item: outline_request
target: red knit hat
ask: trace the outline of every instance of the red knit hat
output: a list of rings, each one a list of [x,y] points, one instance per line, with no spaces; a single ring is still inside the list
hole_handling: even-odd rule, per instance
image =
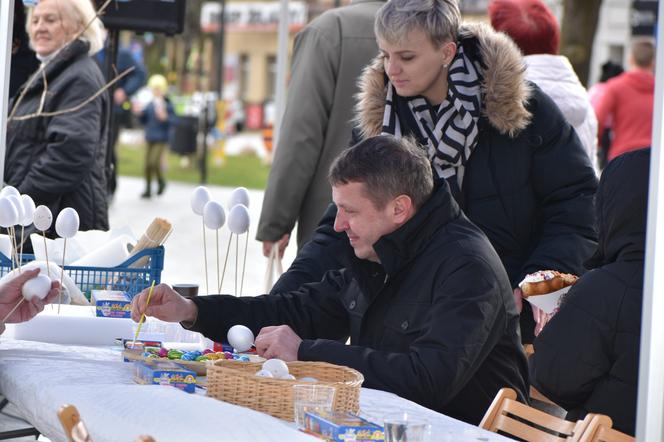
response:
[[[557,55],[559,51],[560,30],[556,18],[548,7],[541,0],[492,0],[488,8],[490,20],[494,29],[508,34],[525,55],[538,54],[550,54]]]

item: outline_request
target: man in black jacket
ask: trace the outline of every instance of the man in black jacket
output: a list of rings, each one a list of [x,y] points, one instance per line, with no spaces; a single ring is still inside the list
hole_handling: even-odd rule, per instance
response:
[[[136,321],[143,312],[167,321],[178,321],[216,341],[223,341],[229,327],[242,323],[258,334],[255,344],[260,356],[290,360],[314,360],[349,366],[363,373],[366,387],[389,391],[427,407],[473,424],[479,423],[499,388],[513,387],[525,402],[527,387],[527,366],[520,344],[517,313],[509,281],[499,258],[483,233],[462,214],[444,182],[434,190],[431,166],[424,152],[408,141],[387,135],[368,139],[342,153],[329,170],[334,199],[338,209],[334,227],[348,236],[352,250],[342,258],[346,268],[328,272],[321,282],[302,286],[299,290],[282,294],[240,298],[218,295],[185,300],[163,284],[155,288],[149,308],[145,309],[147,290],[135,298],[131,315]],[[342,343],[349,335],[351,345]]]
[[[585,264],[593,270],[581,277],[568,293],[559,311],[534,341],[535,352],[530,361],[532,381],[539,391],[568,411],[567,419],[574,421],[581,419],[588,413],[601,413],[611,417],[615,429],[631,434],[635,434],[644,262],[650,156],[650,148],[621,155],[612,161],[603,172],[596,196],[596,215],[598,223],[599,243],[594,256]]]

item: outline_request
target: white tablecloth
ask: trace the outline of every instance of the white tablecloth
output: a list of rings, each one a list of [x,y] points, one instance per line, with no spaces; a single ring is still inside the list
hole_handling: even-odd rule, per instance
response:
[[[172,387],[137,385],[132,381],[132,365],[121,361],[119,351],[108,348],[66,346],[27,341],[0,339],[0,392],[10,400],[36,428],[53,441],[67,441],[57,417],[57,411],[63,404],[72,404],[77,407],[95,442],[131,441],[141,434],[151,435],[159,442],[192,440],[203,441],[303,441],[318,440],[296,430],[289,424],[261,413],[196,394],[186,394]],[[508,439],[445,416],[389,393],[362,388],[361,397],[361,415],[380,424],[384,415],[392,412],[407,411],[427,419],[433,426],[433,441],[504,441]]]

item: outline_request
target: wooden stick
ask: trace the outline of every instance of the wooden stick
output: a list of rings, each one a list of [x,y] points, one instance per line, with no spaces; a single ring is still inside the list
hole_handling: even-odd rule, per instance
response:
[[[216,229],[215,234],[216,232],[216,248],[217,268],[217,286],[221,285],[220,284],[220,265],[219,244],[219,229]],[[216,292],[220,294],[220,290]]]
[[[62,301],[62,292],[64,271],[65,261],[65,257],[67,238],[64,238],[63,251],[62,261],[62,265],[60,279],[59,297],[58,306],[58,314],[60,313],[60,309]]]
[[[22,297],[19,301],[9,313],[2,319],[1,323],[4,324],[7,320],[16,310],[22,303],[25,299],[23,298]]]
[[[46,259],[47,273],[48,277],[50,278],[50,268],[48,254],[46,239],[45,235],[45,231],[42,231],[42,235],[44,244],[45,257]]]
[[[205,224],[203,219],[201,216],[203,233],[204,256],[205,274],[206,288],[207,294],[210,294],[209,288],[208,275],[208,269],[207,254],[206,239],[205,228]]]
[[[236,253],[235,274],[235,281],[234,292],[235,296],[238,296],[238,289],[237,291],[238,286],[237,281],[238,281],[239,255],[239,235],[236,235]]]
[[[20,268],[21,270],[23,254],[24,232],[25,226],[22,225],[21,228],[21,242],[20,246],[19,265],[19,270]],[[20,274],[20,270],[19,271]]]
[[[246,265],[247,253],[248,246],[249,232],[247,232],[246,235],[243,264],[242,271],[241,281],[240,290],[240,296],[242,296],[243,290],[243,285],[245,274]]]
[[[144,312],[142,314],[138,324],[134,339],[132,343],[132,350],[135,349],[135,344],[140,332],[143,323],[145,319],[145,311],[149,305],[153,291],[156,280],[153,279],[148,295]]]
[[[10,237],[11,239],[14,251],[13,256],[14,254],[14,260],[15,258],[19,274],[20,274],[21,270],[19,263],[18,248],[16,241],[16,238],[15,227],[13,226],[10,227],[11,233]]]
[[[222,291],[225,272],[227,266],[228,258],[230,251],[230,250],[233,234],[234,233],[230,232],[230,235],[227,249],[223,268],[222,272],[221,281],[218,292],[220,295]]]

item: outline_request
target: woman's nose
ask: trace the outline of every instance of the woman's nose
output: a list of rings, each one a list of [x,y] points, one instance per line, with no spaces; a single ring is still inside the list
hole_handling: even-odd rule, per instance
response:
[[[397,62],[386,60],[385,63],[385,70],[389,77],[390,76],[397,74],[400,72],[400,67]]]

